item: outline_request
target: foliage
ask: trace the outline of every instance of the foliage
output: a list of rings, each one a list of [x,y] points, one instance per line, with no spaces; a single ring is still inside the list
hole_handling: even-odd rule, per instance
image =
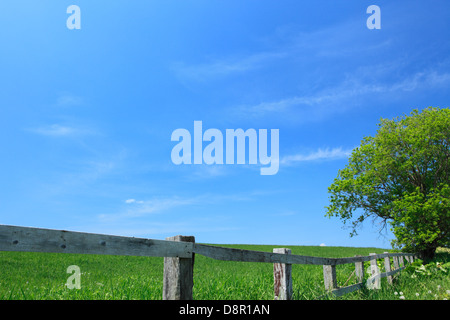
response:
[[[360,146],[354,149],[345,168],[339,171],[337,177],[329,188],[330,200],[326,216],[331,217],[338,217],[345,223],[351,223],[351,236],[356,235],[358,226],[369,217],[380,219],[384,228],[389,224],[396,238],[393,243],[395,247],[419,253],[422,257],[431,258],[438,246],[448,246],[450,242],[450,109],[427,108],[421,112],[414,110],[410,115],[391,120],[381,119],[377,133],[374,137],[364,137]]]
[[[434,261],[424,265],[422,260],[419,259],[408,265],[404,271],[409,272],[412,278],[421,277],[426,277],[444,275],[448,275],[450,270],[450,262],[445,263]]]

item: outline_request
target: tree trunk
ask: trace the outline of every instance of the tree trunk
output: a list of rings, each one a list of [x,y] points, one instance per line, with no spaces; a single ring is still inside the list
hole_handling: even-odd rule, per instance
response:
[[[419,258],[423,260],[425,264],[428,263],[434,258],[436,250],[436,247],[429,247],[419,251]]]

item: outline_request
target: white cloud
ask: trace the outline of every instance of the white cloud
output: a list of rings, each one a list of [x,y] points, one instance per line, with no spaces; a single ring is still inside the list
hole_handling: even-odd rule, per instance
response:
[[[156,198],[151,200],[143,201],[135,201],[135,203],[139,205],[126,213],[129,216],[141,216],[149,214],[162,212],[172,208],[181,206],[190,205],[196,202],[196,200],[192,198],[186,198],[172,197],[170,198]]]
[[[58,97],[56,104],[61,107],[77,106],[82,104],[82,98],[80,97],[69,94],[63,94]]]
[[[436,87],[450,84],[450,73],[441,73],[437,71],[433,70],[418,72],[414,74],[402,81],[400,81],[389,87],[386,87],[384,91],[391,92],[403,91],[408,92],[418,89],[422,87]]]
[[[375,81],[367,79],[371,73],[366,70],[372,68],[364,68],[363,72],[359,74],[358,73],[342,81],[341,83],[309,95],[293,96],[271,101],[265,101],[252,105],[243,105],[232,107],[228,111],[233,117],[258,119],[258,118],[278,116],[290,121],[311,121],[320,120],[361,106],[363,100],[367,97],[373,97],[385,99],[393,97],[397,99],[404,94],[410,95],[417,90],[422,90],[426,88],[444,88],[450,84],[450,73],[428,70],[417,72],[408,76],[403,79],[388,83],[382,80]]]
[[[278,52],[259,52],[247,56],[236,58],[222,58],[196,65],[187,65],[183,63],[178,63],[174,64],[173,69],[174,71],[179,77],[197,81],[208,80],[215,78],[237,74],[262,67],[268,62],[284,57],[286,53]]]
[[[325,243],[321,243],[320,246],[322,247],[327,245]]]
[[[128,199],[124,201],[126,202],[124,203],[131,204],[133,203],[138,204],[142,204],[145,202],[141,200],[132,199]]]
[[[317,151],[306,154],[298,154],[286,156],[280,160],[280,164],[285,165],[289,165],[294,164],[300,162],[312,161],[321,160],[328,160],[343,159],[348,158],[352,151],[352,149],[332,148],[334,149],[320,149],[320,147]]]
[[[143,200],[129,199],[125,200],[125,203],[132,206],[128,207],[125,211],[119,213],[113,214],[102,214],[98,217],[103,221],[113,221],[119,219],[142,217],[150,214],[154,214],[161,213],[170,209],[177,207],[189,205],[196,203],[198,200],[194,198],[167,197],[165,198],[156,198],[149,200]]]
[[[68,126],[64,126],[57,124],[52,124],[54,125],[47,126],[31,129],[29,130],[31,131],[38,134],[48,136],[55,136],[53,137],[62,136],[68,136],[77,133],[77,130],[73,128]]]
[[[297,61],[299,57],[306,61],[321,59],[322,56],[337,55],[346,55],[357,54],[361,55],[389,45],[390,41],[386,40],[381,43],[373,43],[366,40],[365,42],[359,41],[365,37],[361,35],[365,32],[365,28],[359,28],[360,23],[360,19],[352,19],[343,23],[325,28],[306,32],[295,30],[285,26],[276,29],[274,33],[264,38],[265,47],[263,49],[245,54],[236,54],[232,56],[220,57],[197,64],[175,63],[173,67],[174,72],[181,78],[198,81],[207,80],[238,74],[270,66],[275,62],[278,62],[283,59],[293,59]],[[258,38],[255,42],[260,43],[262,39]]]
[[[78,126],[77,127],[73,126],[57,124],[48,125],[32,128],[24,129],[30,132],[44,136],[53,137],[70,137],[90,135],[94,135],[99,134],[91,129]]]
[[[210,206],[226,202],[249,201],[259,197],[266,196],[265,192],[254,191],[241,194],[211,194],[207,193],[190,197],[168,196],[164,197],[158,197],[148,200],[138,200],[131,198],[124,201],[127,206],[125,209],[117,213],[100,214],[98,217],[101,221],[108,222],[122,220],[120,221],[125,221],[130,218],[138,218],[150,215],[163,213],[175,208],[196,205]]]

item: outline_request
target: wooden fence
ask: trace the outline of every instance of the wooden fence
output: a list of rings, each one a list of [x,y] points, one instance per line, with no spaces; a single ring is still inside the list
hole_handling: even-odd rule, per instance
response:
[[[255,262],[272,263],[274,267],[274,299],[279,300],[290,300],[292,296],[292,281],[291,272],[292,264],[322,265],[324,278],[325,289],[332,294],[339,296],[360,289],[365,285],[371,289],[380,288],[380,278],[388,277],[388,283],[392,283],[392,276],[404,268],[404,256],[409,263],[413,262],[414,255],[409,253],[395,253],[371,254],[367,256],[359,256],[344,258],[330,258],[296,255],[292,255],[290,249],[282,248],[276,248],[271,252],[266,252],[220,247],[195,243],[195,238],[191,236],[177,236],[161,240],[117,236],[35,228],[0,225],[0,251],[52,252],[57,253],[121,255],[164,257],[163,300],[192,300],[194,259],[196,253],[214,259],[228,261]],[[354,272],[359,283],[338,288],[336,277],[336,265],[349,264],[355,264]],[[364,281],[364,261],[370,261],[371,267],[371,276]],[[377,263],[377,259],[384,259],[384,263],[386,272],[380,273]],[[393,260],[393,269],[391,269],[391,256]]]

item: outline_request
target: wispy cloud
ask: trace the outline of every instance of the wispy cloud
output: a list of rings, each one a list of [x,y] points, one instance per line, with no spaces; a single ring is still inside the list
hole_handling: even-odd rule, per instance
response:
[[[129,217],[137,217],[155,213],[160,213],[173,208],[183,206],[191,205],[197,202],[197,199],[193,198],[167,197],[169,198],[156,198],[149,200],[141,200],[129,199],[124,202],[132,206],[126,210],[125,215]]]
[[[325,57],[349,57],[357,55],[366,55],[390,46],[392,42],[389,38],[378,41],[369,40],[365,35],[365,28],[361,28],[361,21],[358,16],[342,23],[307,32],[299,30],[294,27],[282,26],[276,29],[273,34],[268,35],[263,39],[255,39],[255,43],[259,44],[263,43],[263,47],[255,51],[211,58],[205,58],[203,62],[198,63],[180,62],[173,63],[172,69],[179,78],[186,80],[199,81],[219,79],[227,76],[231,76],[269,67],[283,60],[291,67],[301,60],[305,63],[316,62]]]
[[[52,125],[29,129],[29,131],[33,132],[40,135],[56,137],[71,136],[80,133],[80,131],[79,130],[69,126],[65,126],[57,124],[52,124]]]
[[[233,114],[239,114],[246,117],[248,116],[256,118],[265,116],[271,114],[284,113],[288,111],[295,111],[293,108],[310,107],[327,104],[327,105],[332,102],[337,102],[344,99],[360,94],[364,92],[377,90],[377,88],[360,87],[360,88],[347,89],[343,90],[332,89],[326,90],[315,95],[303,96],[294,96],[275,101],[262,102],[254,105],[243,105],[233,108]]]
[[[27,131],[40,135],[50,137],[71,137],[91,135],[95,134],[95,131],[87,128],[68,125],[54,124],[46,125],[38,127],[24,129]]]
[[[422,88],[434,88],[442,86],[446,86],[450,84],[450,72],[440,72],[436,70],[425,70],[420,72],[415,73],[401,81],[399,81],[388,87],[389,86],[384,87],[383,90],[385,92],[396,92],[401,91],[408,92],[416,90]]]
[[[132,198],[124,200],[125,208],[120,209],[120,211],[116,213],[102,214],[97,217],[102,221],[108,222],[117,221],[128,221],[129,219],[145,217],[151,215],[166,213],[175,208],[186,207],[194,205],[207,206],[216,205],[229,202],[250,201],[262,196],[266,196],[268,192],[255,191],[250,192],[231,194],[222,194],[206,193],[189,197],[177,196],[164,196],[156,197],[146,200],[139,200]]]
[[[230,114],[236,117],[245,118],[249,117],[254,118],[259,118],[277,115],[287,118],[294,119],[313,120],[325,117],[357,107],[360,99],[368,97],[385,98],[393,97],[393,94],[397,98],[405,94],[409,95],[413,92],[420,90],[438,88],[442,88],[450,85],[450,72],[440,72],[436,70],[424,70],[410,75],[394,82],[378,81],[369,81],[361,75],[357,74],[349,78],[334,86],[322,89],[314,94],[309,95],[293,96],[273,101],[267,101],[252,105],[241,105],[229,108]]]
[[[51,196],[55,198],[69,194],[71,195],[80,193],[91,194],[95,193],[101,195],[102,193],[106,193],[103,189],[96,187],[96,183],[101,183],[103,179],[109,177],[117,171],[119,165],[117,161],[105,159],[106,160],[86,161],[67,160],[65,163],[65,167],[63,171],[56,170],[48,173],[44,179],[42,179],[40,186],[37,190],[37,193],[41,193],[47,196]]]
[[[167,197],[156,197],[149,200],[143,200],[129,199],[125,200],[126,208],[120,212],[109,214],[102,214],[98,216],[101,221],[109,221],[126,220],[132,218],[136,218],[143,217],[154,214],[160,214],[175,208],[189,206],[195,204],[201,203],[201,197],[186,197],[171,196]]]
[[[141,204],[145,202],[141,200],[138,200],[140,201],[133,199],[128,199],[124,201],[126,202],[125,203],[129,204],[134,203]]]
[[[284,157],[280,160],[280,164],[285,165],[291,165],[302,162],[314,161],[323,160],[332,160],[343,159],[348,158],[352,151],[352,149],[344,149],[340,147],[338,148],[334,148],[320,149],[320,148],[316,151],[306,154],[301,154],[289,155]]]
[[[215,59],[198,64],[188,64],[179,62],[173,64],[172,69],[180,78],[198,81],[210,80],[214,78],[219,78],[242,73],[263,67],[264,66],[272,61],[285,57],[288,54],[285,52],[259,52],[252,54],[235,58],[228,57]]]
[[[67,93],[64,93],[57,98],[56,105],[60,107],[63,107],[78,106],[82,104],[83,104],[83,100],[81,97]]]
[[[401,31],[377,38],[367,37],[367,30],[358,15],[339,24],[307,32],[300,31],[295,28],[269,36],[263,49],[241,55],[219,57],[195,64],[183,63],[174,64],[174,71],[184,81],[208,81],[234,75],[244,74],[251,79],[250,71],[267,69],[277,70],[282,78],[286,76],[282,73],[298,69],[298,76],[293,80],[298,82],[298,94],[282,95],[266,95],[255,92],[252,104],[251,88],[244,93],[247,102],[239,105],[230,106],[226,111],[227,116],[242,119],[258,119],[264,117],[279,117],[293,122],[319,120],[354,109],[361,105],[366,98],[387,99],[397,99],[409,96],[416,91],[438,88],[444,88],[450,85],[450,61],[433,62],[427,65],[420,63],[428,58],[428,53],[420,51],[415,55],[403,56],[397,48],[396,38],[401,37]],[[381,55],[390,58],[380,60]],[[401,24],[404,20],[395,22]]]

